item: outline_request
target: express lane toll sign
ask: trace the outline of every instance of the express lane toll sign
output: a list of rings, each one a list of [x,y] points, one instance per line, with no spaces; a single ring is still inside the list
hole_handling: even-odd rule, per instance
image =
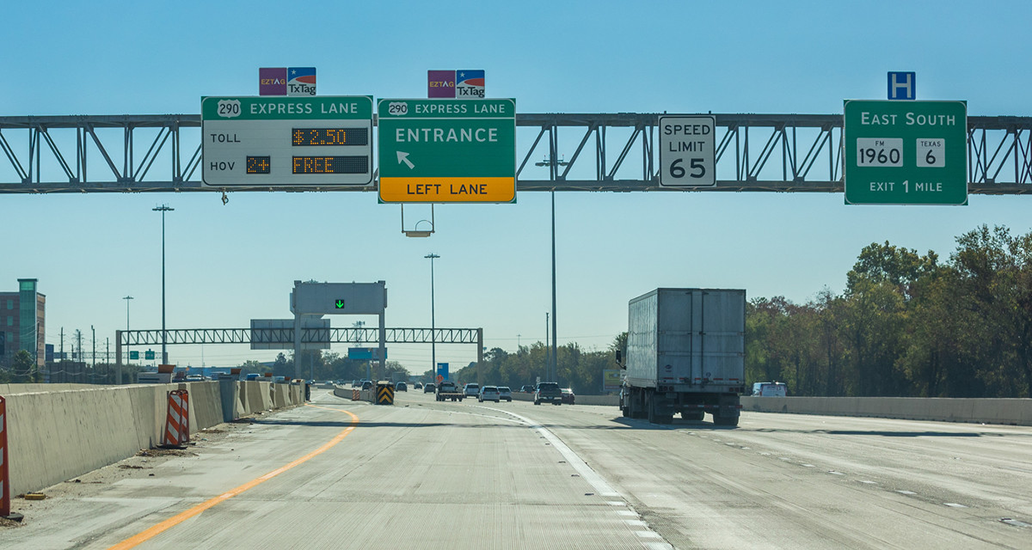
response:
[[[381,99],[378,104],[380,200],[387,203],[510,202],[515,201],[516,177],[515,99],[488,99],[466,100],[440,99]]]
[[[202,181],[204,185],[225,188],[254,187],[269,188],[363,186],[372,183],[372,118],[373,98],[369,96],[252,97],[202,97]]]

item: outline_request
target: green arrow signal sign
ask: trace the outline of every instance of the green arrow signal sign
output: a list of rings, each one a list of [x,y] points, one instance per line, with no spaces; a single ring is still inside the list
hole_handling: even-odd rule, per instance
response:
[[[335,305],[336,309],[342,309],[345,307],[345,303],[343,299],[338,299],[335,301]]]

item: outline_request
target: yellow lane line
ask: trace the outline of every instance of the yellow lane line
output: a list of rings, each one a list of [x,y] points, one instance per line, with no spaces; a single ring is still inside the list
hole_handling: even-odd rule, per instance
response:
[[[305,406],[338,412],[343,412],[351,416],[351,425],[325,444],[308,454],[281,467],[178,514],[113,546],[108,550],[123,550],[132,548],[181,523],[211,508],[291,469],[325,452],[337,444],[353,431],[359,419],[355,414],[345,410],[333,409],[311,405]]]

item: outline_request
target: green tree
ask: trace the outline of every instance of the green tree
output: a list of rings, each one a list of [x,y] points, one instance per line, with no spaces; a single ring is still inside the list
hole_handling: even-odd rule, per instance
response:
[[[41,381],[41,377],[34,360],[27,350],[18,350],[15,354],[12,360],[11,367],[12,372],[11,381],[15,383],[28,383]]]

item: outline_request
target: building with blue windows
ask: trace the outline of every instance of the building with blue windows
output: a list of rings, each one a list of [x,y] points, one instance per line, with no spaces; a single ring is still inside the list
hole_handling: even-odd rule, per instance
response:
[[[0,366],[8,367],[17,351],[25,349],[32,356],[39,368],[43,368],[45,361],[45,296],[37,291],[37,279],[18,279],[19,287],[17,292],[0,292]]]

